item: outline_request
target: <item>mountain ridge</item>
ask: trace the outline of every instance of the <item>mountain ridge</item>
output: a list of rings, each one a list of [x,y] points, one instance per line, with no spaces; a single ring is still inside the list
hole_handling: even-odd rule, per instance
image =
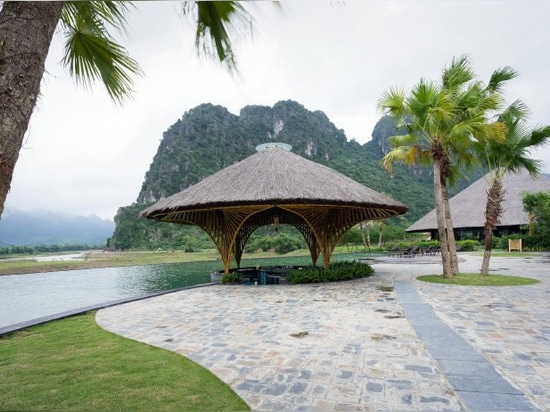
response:
[[[255,153],[255,149],[259,144],[276,141],[290,144],[294,153],[343,173],[354,180],[395,199],[410,207],[408,213],[391,221],[402,226],[410,224],[433,208],[433,181],[431,168],[394,165],[392,172],[388,174],[379,163],[389,149],[388,138],[399,133],[392,121],[383,116],[374,127],[371,140],[363,144],[348,139],[342,129],[338,129],[321,110],[310,111],[301,104],[291,100],[276,102],[273,106],[251,105],[243,107],[238,114],[233,114],[223,106],[205,103],[188,110],[165,131],[145,177],[135,202],[131,205],[119,208],[115,221],[116,227],[109,246],[120,248],[182,247],[189,239],[189,228],[152,221],[139,217],[139,212],[154,202],[183,190],[218,171]],[[465,182],[455,188],[455,193],[469,183]]]
[[[115,228],[114,221],[103,219],[96,215],[81,216],[55,212],[47,209],[23,210],[12,208],[6,208],[0,221],[0,247],[17,246],[26,246],[74,244],[85,245],[105,245]]]

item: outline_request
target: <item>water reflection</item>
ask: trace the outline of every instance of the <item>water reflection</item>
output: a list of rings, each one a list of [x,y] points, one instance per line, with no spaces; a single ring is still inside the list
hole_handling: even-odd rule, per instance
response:
[[[78,270],[20,275],[0,276],[0,327],[30,320],[66,311],[119,299],[140,296],[147,294],[210,282],[210,271],[219,269],[220,263],[213,261],[112,268]]]
[[[210,272],[219,269],[219,262],[189,262],[185,263],[168,264],[123,268],[121,269],[127,269],[122,271],[117,275],[117,289],[119,294],[124,294],[130,291],[135,294],[146,294],[210,282]]]
[[[0,327],[5,327],[10,325],[85,307],[125,298],[130,298],[210,282],[210,272],[221,269],[221,263],[217,261],[202,261],[170,264],[66,271],[20,275],[0,276]],[[312,262],[308,256],[293,257],[285,256],[279,258],[243,259],[242,266],[296,265],[306,265]],[[333,255],[333,261],[354,259],[358,256],[352,254]]]

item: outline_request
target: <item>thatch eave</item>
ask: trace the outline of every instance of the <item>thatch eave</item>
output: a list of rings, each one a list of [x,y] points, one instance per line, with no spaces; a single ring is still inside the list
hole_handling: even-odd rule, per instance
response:
[[[509,172],[504,175],[502,182],[505,193],[502,203],[503,212],[497,227],[514,227],[528,224],[528,213],[523,209],[522,197],[524,193],[529,192],[550,191],[550,178],[544,175],[534,178],[523,168],[517,173]],[[476,181],[449,200],[451,209],[454,229],[469,230],[482,230],[485,224],[485,210],[490,177],[486,175]],[[406,229],[407,232],[428,232],[437,230],[436,213],[434,209]]]
[[[367,207],[389,209],[404,213],[408,210],[406,206],[383,194],[375,191],[332,169],[278,148],[271,148],[255,154],[208,177],[180,192],[159,201],[145,210],[143,216],[152,217],[161,211],[211,209],[247,205],[274,204],[327,204],[337,206]]]
[[[162,220],[162,217],[175,212],[212,212],[237,208],[243,209],[249,207],[284,207],[289,208],[305,206],[309,207],[313,206],[321,208],[336,208],[343,209],[347,208],[354,209],[374,209],[383,211],[391,216],[396,216],[407,212],[408,208],[403,205],[392,205],[372,203],[364,203],[343,201],[326,201],[320,200],[316,201],[309,199],[270,199],[269,203],[260,201],[254,202],[221,202],[200,204],[196,204],[187,206],[171,207],[161,208],[163,207],[148,208],[141,212],[142,217]]]
[[[406,212],[408,208],[396,200],[365,186],[334,170],[277,147],[271,147],[259,152],[208,177],[180,192],[159,201],[142,212],[142,216],[158,220],[183,224],[196,224],[208,233],[218,247],[226,273],[229,269],[230,257],[232,253],[238,265],[246,242],[251,233],[259,227],[271,224],[287,224],[295,226],[303,235],[310,251],[314,266],[320,251],[323,258],[323,266],[328,267],[330,257],[339,239],[352,226],[363,221],[390,218]]]

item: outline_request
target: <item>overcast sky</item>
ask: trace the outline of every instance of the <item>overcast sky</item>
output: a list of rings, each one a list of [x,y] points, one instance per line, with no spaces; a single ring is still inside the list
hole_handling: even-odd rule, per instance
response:
[[[344,130],[348,138],[363,143],[370,139],[373,127],[381,115],[376,109],[378,98],[390,87],[410,88],[421,78],[438,80],[442,70],[456,56],[468,54],[478,78],[486,81],[494,69],[508,65],[519,71],[521,75],[506,86],[507,102],[520,98],[531,108],[531,125],[550,124],[550,23],[550,3],[546,0],[456,0],[346,1],[344,5],[316,0],[286,0],[281,11],[264,1],[249,9],[256,18],[253,38],[243,36],[235,44],[240,72],[240,77],[231,76],[218,62],[198,58],[194,46],[194,28],[188,19],[178,16],[179,2],[136,2],[137,8],[129,19],[133,31],[124,43],[143,68],[144,76],[136,79],[134,99],[120,108],[111,102],[100,84],[87,91],[77,86],[61,66],[62,43],[59,37],[51,45],[40,101],[33,116],[17,166],[6,206],[13,209],[30,210],[45,208],[57,212],[113,218],[118,208],[135,201],[164,131],[187,111],[202,103],[220,104],[236,114],[248,104],[273,106],[277,101],[291,99],[303,104],[308,110],[322,110],[338,128]],[[550,150],[548,146],[532,156],[545,162],[544,172],[550,173]]]

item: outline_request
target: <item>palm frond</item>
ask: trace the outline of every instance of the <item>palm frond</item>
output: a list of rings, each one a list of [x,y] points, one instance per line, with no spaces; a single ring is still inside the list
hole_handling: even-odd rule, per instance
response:
[[[537,128],[532,131],[531,136],[531,146],[537,148],[543,145],[544,145],[548,144],[550,136],[550,125],[546,126]]]
[[[388,91],[384,92],[378,101],[377,106],[378,110],[394,118],[399,118],[405,115],[404,108],[405,110],[405,92],[403,89],[395,88],[390,88]]]
[[[499,116],[502,120],[507,119],[525,119],[529,117],[530,111],[526,104],[522,100],[517,99],[511,104],[507,107],[505,109]]]
[[[541,161],[530,158],[530,151],[547,143],[550,138],[550,126],[540,127],[532,130],[521,117],[515,117],[511,115],[513,111],[509,111],[509,115],[501,117],[501,120],[506,127],[505,137],[504,141],[491,141],[486,144],[484,148],[488,162],[494,167],[496,167],[511,171],[516,171],[522,168],[527,169],[531,175],[536,175],[540,172],[542,165]]]
[[[65,2],[62,13],[62,20],[64,24],[72,25],[76,25],[77,18],[93,19],[99,22],[103,22],[123,33],[127,33],[127,23],[126,16],[130,10],[134,5],[132,1],[126,1],[122,2],[116,1],[72,1]]]
[[[467,55],[463,55],[457,58],[454,58],[449,66],[444,68],[442,75],[442,87],[450,91],[460,88],[473,79],[475,75],[471,68],[469,59]]]
[[[386,171],[391,172],[392,168],[394,162],[398,162],[407,165],[413,165],[423,158],[420,154],[424,151],[416,146],[400,146],[393,149],[389,152],[382,158],[381,163]]]
[[[505,82],[509,81],[509,80],[513,79],[520,74],[509,66],[505,66],[496,70],[492,73],[491,77],[487,86],[487,91],[494,93],[499,93],[501,92]]]
[[[184,2],[182,9],[183,14],[187,15],[193,12],[197,27],[195,41],[199,53],[203,52],[206,57],[217,56],[218,60],[226,65],[231,70],[237,70],[236,62],[229,31],[246,29],[252,31],[252,26],[253,18],[238,1],[196,1],[194,2]]]
[[[536,177],[540,174],[543,166],[543,162],[541,160],[529,158],[528,157],[524,157],[520,159],[517,165],[513,165],[508,169],[513,172],[516,172],[523,168],[527,170],[531,176]]]
[[[137,62],[129,56],[125,48],[114,41],[109,32],[107,25],[123,30],[126,25],[125,14],[131,4],[126,4],[122,2],[67,2],[64,6],[61,20],[65,37],[65,48],[62,63],[75,78],[76,82],[90,88],[96,81],[101,80],[111,98],[118,103],[123,103],[126,99],[131,97],[133,84],[132,76],[141,74],[141,70]]]
[[[412,134],[407,134],[403,135],[399,135],[391,136],[388,138],[388,142],[391,147],[394,148],[402,146],[410,146],[417,145],[419,140],[419,139],[418,135]]]

